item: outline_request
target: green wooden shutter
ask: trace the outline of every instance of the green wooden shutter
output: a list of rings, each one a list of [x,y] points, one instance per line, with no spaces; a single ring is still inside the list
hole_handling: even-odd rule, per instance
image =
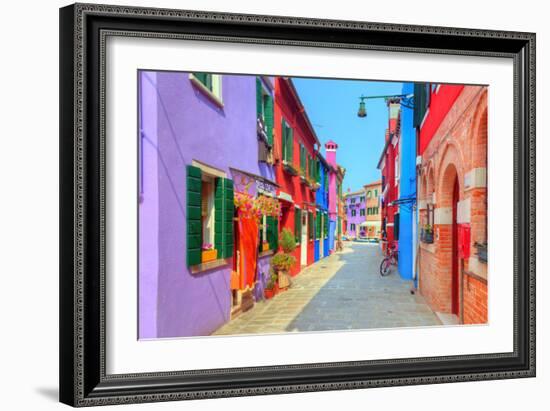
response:
[[[317,210],[316,217],[316,239],[320,239],[321,238],[322,226],[322,221],[321,214],[319,210]]]
[[[302,226],[301,221],[301,209],[300,209],[296,207],[295,210],[295,231],[295,239],[296,243],[300,243],[301,241],[301,230]]]
[[[188,165],[187,168],[187,229],[187,267],[200,264],[202,259],[202,232],[201,209],[202,174],[200,169],[196,167]]]
[[[234,241],[233,236],[233,227],[234,205],[233,198],[234,194],[233,181],[229,179],[221,178],[216,178],[215,197],[215,208],[214,247],[218,252],[218,258],[232,258]]]
[[[286,161],[287,155],[287,128],[286,130],[284,119],[282,119],[281,124],[281,145],[282,151],[281,153],[283,162],[284,161]]]
[[[413,126],[418,128],[421,124],[427,109],[428,101],[428,97],[426,83],[414,83],[414,95]]]
[[[266,219],[267,230],[266,234],[269,245],[270,250],[276,251],[278,247],[278,218],[271,216],[267,216]]]
[[[290,127],[288,127],[288,133],[287,131],[288,137],[288,145],[289,157],[288,161],[292,164],[294,163],[293,160],[293,146],[294,148],[293,139],[293,129]]]
[[[229,258],[233,256],[234,244],[233,226],[234,210],[234,185],[232,180],[228,179],[224,179],[224,222],[223,226],[224,238],[224,245],[223,258]]]
[[[329,231],[328,226],[329,228],[328,214],[326,211],[324,214],[324,223],[325,221],[324,228],[324,236],[325,238],[328,237],[328,233]]]
[[[259,77],[257,77],[256,80],[256,96],[257,110],[257,114],[258,118],[262,118],[263,113],[263,109],[262,104],[263,106],[262,86],[261,81]]]
[[[264,110],[264,115],[266,126],[268,142],[273,147],[273,137],[274,115],[273,97],[267,94],[266,98],[266,102]]]
[[[394,216],[394,240],[397,241],[399,240],[400,224],[400,215],[399,213],[395,213]]]
[[[215,178],[215,188],[214,211],[214,247],[217,251],[218,255],[218,258],[223,258],[224,242],[224,233],[223,229],[224,221],[224,185],[223,178]]]
[[[313,227],[314,222],[313,213],[310,211],[308,211],[308,236],[309,240],[312,240],[314,236],[314,225]]]

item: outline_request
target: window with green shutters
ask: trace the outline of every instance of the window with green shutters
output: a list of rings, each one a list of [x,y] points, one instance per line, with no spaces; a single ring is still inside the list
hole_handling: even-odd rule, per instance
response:
[[[293,130],[283,118],[282,120],[282,151],[283,161],[292,165],[293,161]]]
[[[191,166],[187,166],[187,253],[187,265],[190,266],[196,265],[201,263],[202,255],[202,231],[201,208],[202,173],[199,168]]]
[[[305,148],[303,144],[300,144],[300,169],[302,174],[305,175],[306,171],[307,162],[306,157],[306,152]]]
[[[426,112],[429,106],[429,87],[428,83],[414,83],[414,95],[413,126],[418,127],[420,126],[424,118]]]
[[[256,94],[257,112],[258,118],[262,119],[265,126],[265,130],[268,143],[271,147],[273,144],[273,126],[274,122],[273,105],[273,98],[270,93],[265,90],[263,83],[260,77],[256,77]]]
[[[316,228],[315,239],[319,239],[321,238],[322,228],[322,223],[321,212],[318,210],[316,214]]]
[[[314,228],[315,230],[314,223],[314,217],[313,212],[309,211],[308,212],[308,236],[309,240],[313,240],[314,236]]]
[[[213,91],[213,87],[212,74],[206,73],[193,73],[194,77],[208,89],[208,90]]]
[[[203,171],[198,167],[187,165],[187,264],[189,267],[201,264],[202,260],[203,231],[202,210],[202,189]],[[233,254],[233,225],[234,205],[233,200],[234,194],[233,181],[225,178],[216,177],[214,181],[214,247],[218,253],[218,258],[230,258]]]
[[[324,226],[323,224],[324,232],[324,238],[327,238],[328,236],[329,228],[328,213],[326,212],[324,212]]]
[[[218,177],[216,178],[215,201],[215,235],[214,246],[218,253],[218,258],[230,258],[233,254],[233,227],[234,205],[234,189],[232,180]]]
[[[276,251],[278,247],[278,218],[271,216],[266,216],[266,235],[270,250]]]
[[[315,181],[319,183],[321,182],[320,179],[321,172],[320,171],[320,166],[321,168],[320,162],[318,158],[316,158],[315,163]]]
[[[295,220],[294,219],[295,225],[294,229],[295,235],[295,242],[300,245],[301,239],[301,232],[302,228],[301,217],[301,209],[297,207],[295,207],[295,212],[294,216]]]

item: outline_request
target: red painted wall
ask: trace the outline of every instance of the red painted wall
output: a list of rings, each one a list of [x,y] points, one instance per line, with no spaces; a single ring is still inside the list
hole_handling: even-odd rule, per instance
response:
[[[309,128],[305,119],[300,102],[294,96],[287,80],[276,77],[275,82],[274,130],[274,147],[275,165],[274,165],[276,181],[280,186],[279,190],[291,195],[294,201],[293,205],[283,201],[283,215],[279,229],[287,228],[294,233],[295,221],[294,204],[300,207],[303,213],[309,210],[313,211],[315,216],[315,192],[301,182],[300,176],[292,176],[284,170],[282,162],[282,117],[293,129],[294,142],[293,153],[293,160],[295,167],[299,169],[300,159],[299,145],[303,143],[309,155],[315,158],[314,151],[314,144],[316,140]],[[293,253],[298,262],[291,271],[291,275],[295,275],[300,272],[301,249],[304,245],[300,244]],[[314,263],[314,240],[307,240],[307,265]]]
[[[387,188],[384,198],[384,205],[382,208],[382,220],[386,219],[386,236],[389,246],[394,240],[394,227],[389,225],[394,223],[394,215],[397,210],[397,206],[390,206],[389,204],[398,199],[398,189],[395,183],[395,159],[398,154],[399,156],[399,145],[393,146],[390,141],[387,147],[384,156],[385,160],[384,167],[381,171],[386,183]],[[391,119],[390,118],[388,132],[385,138],[390,139],[392,133],[396,132],[397,126],[397,119]]]
[[[452,107],[454,103],[465,86],[463,85],[440,84],[437,90],[430,93],[430,97],[429,110],[420,129],[419,143],[418,148],[418,154],[422,155],[443,120]]]

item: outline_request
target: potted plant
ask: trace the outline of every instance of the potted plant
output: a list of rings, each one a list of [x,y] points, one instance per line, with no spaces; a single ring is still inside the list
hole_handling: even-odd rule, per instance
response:
[[[277,279],[277,275],[272,273],[268,281],[264,290],[264,295],[266,299],[269,299],[273,297],[277,294],[278,290]]]
[[[487,263],[487,244],[486,242],[482,243],[475,242],[474,245],[475,248],[476,246],[478,259],[482,262]]]
[[[296,248],[296,244],[294,234],[286,228],[282,230],[279,241],[282,251],[273,256],[270,263],[273,272],[277,274],[278,280],[278,286],[282,289],[287,289],[290,285],[290,278],[289,271],[296,262],[296,258],[291,254]]]
[[[207,243],[202,245],[202,256],[201,260],[203,264],[204,263],[218,259],[217,258],[217,250],[213,248],[213,244]]]
[[[422,230],[421,233],[421,241],[422,241],[427,244],[432,244],[433,242],[433,229],[432,225],[428,224],[426,224]]]

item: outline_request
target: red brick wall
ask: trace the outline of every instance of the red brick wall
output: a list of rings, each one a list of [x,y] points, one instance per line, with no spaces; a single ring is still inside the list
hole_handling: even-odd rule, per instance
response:
[[[451,296],[450,292],[451,286],[450,282],[451,278],[447,275],[442,275],[439,271],[439,265],[438,260],[435,254],[426,248],[433,248],[433,245],[420,249],[420,269],[422,274],[420,278],[420,290],[427,302],[434,311],[443,312],[450,312],[451,306]]]
[[[453,191],[454,181],[458,181],[460,201],[469,200],[470,204],[469,224],[471,229],[470,256],[474,260],[472,265],[468,258],[461,260],[459,266],[484,279],[487,275],[487,265],[478,261],[474,243],[487,241],[487,189],[483,187],[473,187],[471,177],[467,186],[466,175],[472,176],[476,169],[487,169],[487,88],[478,86],[465,86],[462,90],[445,116],[441,121],[422,154],[421,174],[419,178],[419,199],[431,202],[435,192],[435,209],[442,215],[453,207]],[[452,274],[452,226],[447,218],[434,225],[434,243],[428,247],[434,254],[422,250],[420,254],[420,291],[434,310],[447,313],[451,312]],[[487,318],[487,288],[483,281],[468,276],[461,286],[462,296],[459,312],[463,313],[463,323],[476,323],[485,322]],[[422,220],[425,220],[425,211],[421,211]],[[440,93],[445,91],[441,88]]]
[[[487,322],[488,316],[488,301],[487,284],[479,279],[466,275],[463,277],[463,299],[464,303],[463,310],[463,323],[468,324],[483,324]]]

